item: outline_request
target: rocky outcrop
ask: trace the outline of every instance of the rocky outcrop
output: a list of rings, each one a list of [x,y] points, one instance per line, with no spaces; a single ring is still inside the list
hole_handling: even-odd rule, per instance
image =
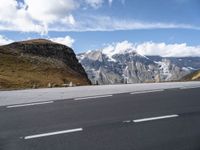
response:
[[[81,64],[78,61],[75,54],[72,49],[64,45],[59,44],[48,40],[40,39],[32,40],[27,41],[17,42],[7,45],[0,47],[0,62],[1,66],[0,73],[0,83],[1,88],[29,88],[33,86],[36,87],[46,87],[51,84],[53,86],[62,86],[63,84],[67,84],[71,82],[75,85],[86,85],[90,84],[90,80],[89,80],[85,71]]]

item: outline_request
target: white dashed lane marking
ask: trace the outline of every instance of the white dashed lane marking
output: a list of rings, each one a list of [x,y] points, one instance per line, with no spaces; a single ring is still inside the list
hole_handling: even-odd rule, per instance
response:
[[[6,108],[12,108],[23,107],[36,105],[40,105],[47,104],[54,103],[54,101],[49,101],[45,102],[40,102],[34,103],[20,104],[14,105],[6,106]]]

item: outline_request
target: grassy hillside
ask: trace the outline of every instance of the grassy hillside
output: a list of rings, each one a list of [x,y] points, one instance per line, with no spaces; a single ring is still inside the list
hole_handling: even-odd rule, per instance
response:
[[[195,81],[200,80],[200,70],[196,71],[184,77],[183,80],[190,81]]]
[[[89,79],[78,72],[75,71],[62,61],[58,59],[56,59],[49,57],[44,57],[26,54],[18,53],[14,52],[15,50],[8,49],[10,50],[8,50],[4,47],[0,47],[0,89],[14,88],[23,88],[44,87],[48,87],[49,82],[52,86],[63,86],[63,84],[67,84],[71,82],[72,82],[77,85],[86,85],[90,84]]]

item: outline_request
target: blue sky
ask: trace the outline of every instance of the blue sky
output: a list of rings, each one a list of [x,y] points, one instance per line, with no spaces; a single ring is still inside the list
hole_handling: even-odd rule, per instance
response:
[[[171,44],[181,44],[185,43],[187,47],[199,48],[200,42],[200,0],[23,0],[1,0],[5,1],[0,4],[0,43],[29,39],[34,38],[47,38],[62,42],[66,42],[66,45],[72,46],[76,53],[82,52],[88,50],[98,49],[110,44],[125,41],[137,44],[141,44],[147,42]]]

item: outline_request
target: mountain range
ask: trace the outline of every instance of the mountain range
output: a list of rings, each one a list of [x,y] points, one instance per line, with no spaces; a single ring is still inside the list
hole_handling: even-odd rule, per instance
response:
[[[118,50],[108,51],[104,50],[88,51],[87,52],[78,54],[77,57],[87,73],[89,78],[93,84],[110,84],[131,83],[157,82],[177,81],[182,79],[185,76],[200,68],[200,57],[172,57],[150,56],[146,56],[138,54],[135,50],[131,49],[122,49]]]

